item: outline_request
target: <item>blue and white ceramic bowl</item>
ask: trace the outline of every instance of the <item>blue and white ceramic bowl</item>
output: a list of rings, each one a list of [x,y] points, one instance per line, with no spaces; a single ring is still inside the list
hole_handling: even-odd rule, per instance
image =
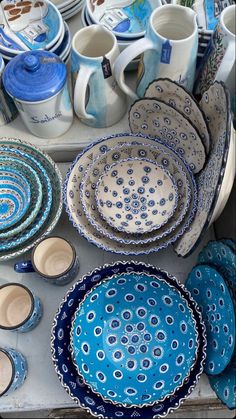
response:
[[[63,386],[77,404],[88,411],[91,415],[102,417],[108,417],[112,419],[119,417],[127,419],[134,416],[145,417],[163,417],[178,408],[183,401],[189,396],[198,381],[203,369],[206,348],[205,327],[202,321],[201,314],[198,310],[196,304],[184,287],[174,278],[170,275],[156,267],[135,261],[131,262],[117,262],[111,265],[105,265],[87,274],[82,278],[68,291],[59,308],[53,323],[51,347],[54,365],[60,381]],[[114,275],[126,274],[134,271],[139,274],[146,273],[165,280],[172,286],[174,285],[176,288],[186,300],[193,311],[194,317],[196,321],[196,328],[199,338],[199,349],[197,355],[197,360],[188,378],[184,381],[183,386],[179,387],[173,395],[166,398],[163,402],[143,407],[125,407],[120,404],[118,405],[103,399],[89,388],[77,371],[71,359],[70,346],[70,336],[71,322],[78,305],[90,289],[103,280]]]
[[[131,273],[110,277],[90,290],[78,307],[72,327],[72,339],[71,344],[76,365],[80,373],[88,385],[103,398],[127,406],[142,406],[164,400],[168,396],[174,393],[188,375],[196,360],[197,342],[198,338],[195,329],[195,320],[187,303],[178,292],[175,287],[171,287],[162,279],[156,279],[146,274]]]
[[[11,331],[15,331],[23,333],[28,332],[34,329],[38,324],[42,316],[43,311],[42,306],[40,299],[31,292],[28,288],[21,284],[15,283],[7,283],[7,284],[0,286],[0,329]]]
[[[24,216],[28,209],[30,204],[31,196],[30,186],[24,176],[16,171],[6,167],[3,171],[0,167],[0,230],[4,230],[12,226],[18,222]]]
[[[178,199],[177,185],[171,174],[162,166],[157,164],[151,160],[139,158],[130,158],[128,159],[120,160],[106,169],[99,179],[96,188],[95,196],[98,210],[103,218],[115,229],[129,233],[146,233],[160,228],[168,222],[176,210]]]
[[[29,184],[31,193],[30,204],[28,209],[24,216],[21,220],[12,227],[0,232],[0,239],[12,237],[17,234],[23,230],[29,225],[30,225],[35,218],[40,208],[42,201],[43,194],[40,179],[35,170],[32,169],[31,166],[22,161],[16,161],[15,159],[7,161],[7,166],[5,166],[6,163],[0,163],[0,171],[6,169],[15,171],[15,170],[23,176],[23,175]]]
[[[224,279],[217,270],[207,265],[196,265],[188,276],[185,286],[191,293],[198,304],[203,315],[203,320],[205,321],[207,332],[207,354],[205,368],[205,372],[210,375],[217,375],[223,372],[231,360],[234,352],[236,339],[235,322],[235,309],[233,299],[231,294]]]
[[[18,389],[24,382],[27,376],[28,369],[26,360],[24,356],[19,352],[11,348],[0,348],[0,368],[1,372],[0,381],[0,397],[5,395],[5,396]]]
[[[29,250],[37,244],[40,240],[51,232],[58,221],[62,211],[62,178],[58,167],[48,155],[34,146],[21,140],[6,138],[2,138],[0,141],[0,155],[8,156],[10,158],[18,156],[23,161],[30,164],[37,173],[44,184],[45,191],[43,196],[44,202],[42,209],[37,217],[35,221],[35,226],[34,235],[28,236],[26,240],[19,244],[16,241],[14,247],[10,247],[6,250],[0,252],[0,261],[19,256],[21,254]],[[44,182],[42,178],[44,172],[46,173],[51,185],[51,194],[46,188],[46,177]],[[48,211],[48,206],[51,207],[47,216],[44,211]],[[28,229],[23,234],[28,235]],[[39,169],[39,164],[44,170]],[[41,220],[41,212],[44,221]],[[40,222],[41,227],[38,226]]]

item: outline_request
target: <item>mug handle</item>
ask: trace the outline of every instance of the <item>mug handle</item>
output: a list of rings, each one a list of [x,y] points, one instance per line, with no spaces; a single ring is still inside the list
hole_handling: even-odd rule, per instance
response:
[[[27,261],[22,261],[15,263],[14,268],[14,270],[18,273],[26,273],[35,272],[35,269],[34,269],[31,261],[29,260]]]
[[[220,81],[226,81],[228,75],[230,74],[234,64],[235,64],[235,48],[236,50],[235,43],[233,42],[231,42],[226,49],[225,53],[219,68],[216,74],[215,79],[215,80]]]
[[[74,90],[74,108],[75,112],[79,118],[92,120],[95,119],[94,116],[86,112],[86,107],[85,103],[86,99],[86,92],[90,77],[91,77],[95,70],[90,67],[81,66],[78,72]]]
[[[146,51],[152,49],[156,49],[156,48],[153,42],[147,38],[143,38],[135,42],[123,50],[116,60],[114,66],[114,74],[118,84],[123,91],[134,100],[140,99],[137,95],[125,82],[124,71],[128,64],[137,56],[142,54]]]

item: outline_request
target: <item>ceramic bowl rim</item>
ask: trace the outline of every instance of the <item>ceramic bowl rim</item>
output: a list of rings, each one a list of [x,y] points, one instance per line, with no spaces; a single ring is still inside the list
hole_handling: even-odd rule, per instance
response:
[[[22,284],[13,282],[9,282],[11,283],[4,284],[0,286],[0,291],[4,288],[14,286],[22,288],[27,292],[30,298],[31,302],[31,308],[29,313],[25,319],[20,323],[16,325],[12,326],[4,326],[0,324],[0,329],[5,330],[15,330],[20,328],[26,324],[31,317],[33,313],[35,306],[35,302],[33,294],[30,290],[29,288]]]
[[[10,382],[6,388],[4,389],[2,393],[0,393],[0,397],[1,397],[7,393],[11,387],[14,381],[14,379],[16,371],[15,365],[11,356],[7,349],[0,347],[0,354],[1,352],[5,355],[6,355],[9,360],[11,364],[12,370],[12,374]]]

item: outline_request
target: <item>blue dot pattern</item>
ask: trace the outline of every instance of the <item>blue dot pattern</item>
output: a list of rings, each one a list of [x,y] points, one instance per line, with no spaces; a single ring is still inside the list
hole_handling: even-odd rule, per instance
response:
[[[102,283],[89,292],[77,311],[73,325],[72,340],[75,361],[80,372],[91,387],[93,391],[98,392],[103,398],[127,405],[136,405],[141,406],[162,399],[179,387],[188,374],[195,361],[196,344],[195,325],[194,320],[186,302],[175,288],[170,287],[163,279],[153,279],[144,274],[136,275],[132,273],[118,276]],[[112,307],[111,313],[106,310],[107,306]]]

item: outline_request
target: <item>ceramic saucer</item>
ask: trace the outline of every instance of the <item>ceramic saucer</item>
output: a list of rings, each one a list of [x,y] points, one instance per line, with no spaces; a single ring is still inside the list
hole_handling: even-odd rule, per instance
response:
[[[162,166],[156,164],[150,160],[134,158],[131,158],[122,160],[110,166],[101,176],[96,186],[96,196],[97,208],[101,215],[113,228],[130,233],[145,233],[162,227],[173,215],[178,202],[177,189],[175,181],[168,171]]]
[[[178,152],[186,161],[189,165],[192,171],[196,174],[203,168],[205,162],[206,156],[204,147],[200,137],[197,131],[185,117],[184,115],[169,105],[157,99],[145,98],[136,101],[131,107],[129,113],[129,124],[132,133],[141,133],[145,135],[149,135],[153,137],[160,138]]]
[[[215,376],[209,376],[209,381],[212,388],[215,392],[218,397],[230,410],[236,408],[236,399],[235,395],[236,391],[236,351],[232,360],[225,370],[224,370],[222,374]]]
[[[231,128],[231,119],[230,100],[229,95],[222,83],[215,82],[203,96],[200,104],[202,109],[206,115],[211,136],[212,143],[210,152],[205,166],[201,173],[197,176],[198,196],[198,206],[196,215],[191,227],[177,243],[174,247],[178,255],[185,256],[189,255],[196,248],[207,228],[209,227],[220,190],[226,166],[230,142]]]
[[[222,372],[228,365],[233,355],[235,346],[235,317],[234,304],[226,283],[224,279],[217,270],[207,265],[197,265],[190,273],[185,284],[186,288],[190,291],[193,297],[198,304],[202,313],[206,325],[207,335],[207,354],[205,368],[205,372],[210,375],[216,375]]]
[[[202,372],[205,355],[206,342],[205,337],[205,327],[201,319],[201,315],[198,310],[195,303],[191,298],[182,285],[175,280],[175,286],[186,300],[193,311],[199,338],[199,348],[197,360],[189,376],[185,381],[182,387],[176,390],[175,394],[165,400],[161,403],[142,408],[136,407],[132,407],[126,408],[121,405],[118,406],[113,403],[104,400],[90,389],[78,374],[71,358],[70,347],[70,336],[71,322],[79,303],[90,289],[97,283],[117,273],[117,275],[134,271],[138,273],[144,272],[165,279],[171,286],[173,277],[153,266],[147,265],[140,262],[117,262],[112,265],[106,265],[93,271],[85,276],[68,291],[59,308],[53,323],[51,345],[54,365],[60,381],[63,386],[77,404],[95,416],[106,417],[113,419],[119,417],[123,418],[138,417],[163,417],[177,408],[188,396],[192,391],[197,383]]]
[[[125,144],[112,148],[100,156],[98,156],[85,172],[80,184],[80,197],[84,212],[90,222],[99,232],[116,241],[129,244],[141,244],[156,241],[166,236],[177,228],[183,220],[189,208],[191,197],[191,190],[192,180],[188,173],[182,160],[175,152],[169,149],[164,145],[159,142],[155,142],[155,145],[137,144],[125,143]],[[131,235],[124,232],[114,231],[114,229],[104,222],[97,208],[97,203],[95,197],[96,185],[99,178],[106,169],[116,162],[126,158],[146,158],[167,168],[169,172],[173,174],[178,190],[178,200],[177,207],[172,218],[165,225],[156,231],[141,235]],[[165,153],[165,159],[162,158]]]
[[[182,112],[192,125],[192,126],[196,128],[205,147],[207,155],[210,148],[210,136],[205,116],[194,97],[184,87],[173,81],[167,78],[162,79],[160,78],[150,83],[145,92],[145,97],[158,99],[168,104],[174,108],[178,111]]]

